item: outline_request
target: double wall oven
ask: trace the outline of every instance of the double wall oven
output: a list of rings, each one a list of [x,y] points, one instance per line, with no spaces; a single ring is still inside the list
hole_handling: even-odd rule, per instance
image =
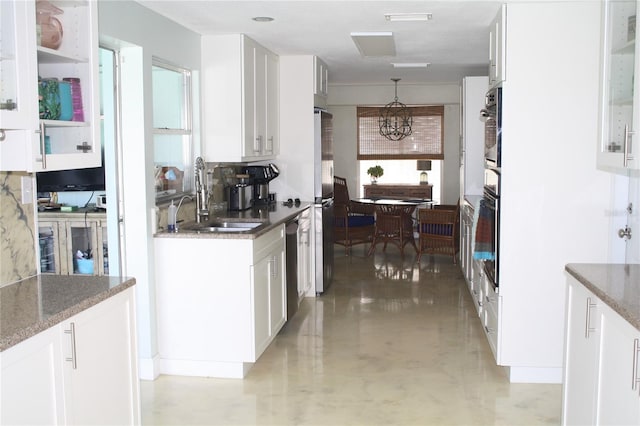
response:
[[[484,260],[484,269],[487,277],[496,291],[499,286],[499,265],[500,251],[499,247],[500,235],[500,204],[501,182],[502,152],[502,88],[491,88],[486,94],[485,107],[481,112],[481,116],[485,119],[485,168],[483,206],[490,211],[492,230],[492,246],[493,254],[490,259]]]

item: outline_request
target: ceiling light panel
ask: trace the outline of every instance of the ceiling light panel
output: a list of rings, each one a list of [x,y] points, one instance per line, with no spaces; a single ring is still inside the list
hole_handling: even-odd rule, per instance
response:
[[[431,64],[429,63],[424,62],[422,63],[391,63],[391,65],[395,68],[426,68]]]
[[[395,48],[395,44],[392,32],[351,32],[351,37],[363,57],[387,57],[396,55]]]
[[[424,22],[428,21],[432,19],[432,13],[389,13],[384,15],[387,21],[404,21],[409,22],[413,21]]]

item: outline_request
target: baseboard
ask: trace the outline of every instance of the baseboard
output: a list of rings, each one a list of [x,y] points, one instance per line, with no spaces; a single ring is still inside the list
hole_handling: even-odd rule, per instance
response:
[[[156,379],[160,374],[159,365],[159,358],[157,355],[153,358],[143,358],[138,360],[139,363],[138,368],[139,378],[142,380],[148,380],[152,381]]]
[[[196,361],[186,360],[159,359],[160,374],[201,377],[232,378],[244,378],[254,363],[232,362]]]
[[[563,383],[563,368],[559,367],[555,368],[522,367],[512,367],[509,368],[509,378],[511,383],[524,383],[559,384]]]

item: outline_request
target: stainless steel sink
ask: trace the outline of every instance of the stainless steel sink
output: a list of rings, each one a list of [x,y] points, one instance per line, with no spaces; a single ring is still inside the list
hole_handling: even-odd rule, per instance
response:
[[[211,221],[204,223],[190,223],[179,227],[179,232],[198,233],[210,233],[249,232],[267,223],[265,222],[258,222],[236,221],[222,220],[220,221]]]

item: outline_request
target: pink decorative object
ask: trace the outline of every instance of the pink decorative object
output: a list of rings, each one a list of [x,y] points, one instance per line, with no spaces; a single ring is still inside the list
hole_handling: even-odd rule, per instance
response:
[[[63,81],[70,82],[71,86],[71,92],[73,111],[73,121],[84,121],[84,117],[82,99],[81,93],[80,78],[64,78]]]

